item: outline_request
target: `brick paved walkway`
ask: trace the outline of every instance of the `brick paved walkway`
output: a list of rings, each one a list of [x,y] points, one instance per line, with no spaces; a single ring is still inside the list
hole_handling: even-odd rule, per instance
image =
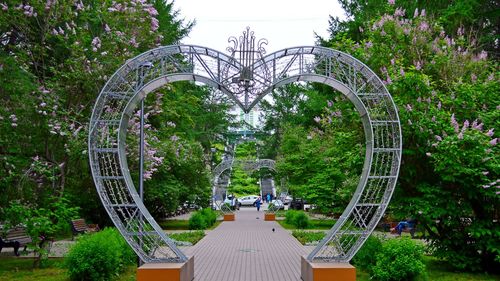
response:
[[[293,281],[300,280],[300,256],[308,253],[306,248],[302,245],[277,223],[264,221],[264,211],[257,212],[255,208],[242,208],[236,214],[236,222],[224,222],[195,245],[186,250],[186,255],[195,257],[195,281]],[[274,227],[276,232],[271,232]]]

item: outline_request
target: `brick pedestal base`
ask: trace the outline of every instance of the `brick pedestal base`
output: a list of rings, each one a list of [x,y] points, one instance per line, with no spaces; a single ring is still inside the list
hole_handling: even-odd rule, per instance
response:
[[[194,278],[194,257],[190,257],[187,262],[181,263],[147,263],[143,265],[137,269],[137,281],[192,281]]]
[[[234,221],[235,219],[235,215],[234,213],[232,214],[224,214],[224,221]]]
[[[275,221],[275,214],[273,213],[266,213],[265,216],[264,220],[267,221]]]
[[[309,262],[305,257],[301,257],[301,276],[302,280],[307,281],[356,281],[356,269],[351,265],[347,263],[319,263]]]

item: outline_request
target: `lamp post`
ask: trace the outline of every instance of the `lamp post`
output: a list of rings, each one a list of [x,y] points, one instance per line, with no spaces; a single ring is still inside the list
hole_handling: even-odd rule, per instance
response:
[[[142,202],[144,201],[143,195],[144,193],[144,138],[145,140],[144,131],[144,96],[141,100],[140,109],[140,121],[139,144],[139,195]],[[144,83],[144,78],[147,72],[153,65],[151,62],[145,62],[139,66],[137,70],[138,80],[136,88],[136,93],[141,89]],[[139,216],[139,227],[138,231],[142,234],[143,228],[142,229],[143,219],[142,212]],[[143,264],[142,260],[138,257],[138,266],[141,266]],[[140,245],[142,248],[142,239]]]

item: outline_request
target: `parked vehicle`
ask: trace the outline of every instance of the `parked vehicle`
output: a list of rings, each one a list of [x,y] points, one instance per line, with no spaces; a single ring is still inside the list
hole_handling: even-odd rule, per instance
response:
[[[284,205],[289,205],[293,198],[291,196],[287,195],[282,195],[281,197],[280,195],[280,200],[282,201]]]
[[[233,210],[238,209],[241,205],[238,198],[235,197],[234,200],[234,204],[233,201],[233,197],[232,195],[228,195],[224,201],[223,204],[227,204],[232,207]]]
[[[294,198],[290,203],[289,209],[298,210],[304,210],[304,204],[306,204],[306,203],[303,199],[299,198]]]
[[[240,206],[255,206],[255,202],[258,198],[258,196],[256,195],[250,195],[246,196],[239,198],[239,202]]]
[[[275,206],[275,210],[283,210],[285,209],[285,205],[284,204],[281,200],[277,199],[278,200],[272,200],[270,204],[271,206],[271,204]]]

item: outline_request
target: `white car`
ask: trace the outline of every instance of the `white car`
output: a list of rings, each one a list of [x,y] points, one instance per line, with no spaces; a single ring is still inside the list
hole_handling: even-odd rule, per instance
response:
[[[255,206],[255,202],[258,198],[258,196],[254,195],[247,195],[249,196],[245,196],[238,199],[240,206]]]
[[[281,200],[277,199],[279,200],[272,200],[270,204],[273,204],[274,205],[276,210],[284,210],[285,208],[284,204]]]

